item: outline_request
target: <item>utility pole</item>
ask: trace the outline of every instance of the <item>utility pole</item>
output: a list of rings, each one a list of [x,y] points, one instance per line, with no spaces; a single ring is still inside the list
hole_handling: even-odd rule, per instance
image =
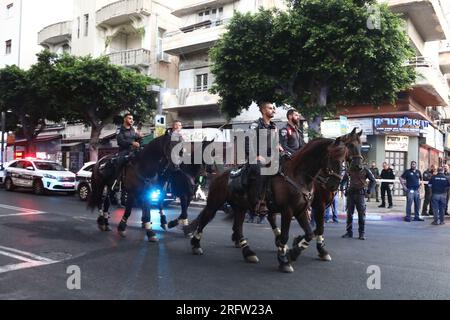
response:
[[[4,138],[5,131],[5,119],[6,115],[4,111],[2,111],[1,114],[1,129],[2,133],[1,140],[1,170],[5,169],[4,168],[4,149],[5,137]]]

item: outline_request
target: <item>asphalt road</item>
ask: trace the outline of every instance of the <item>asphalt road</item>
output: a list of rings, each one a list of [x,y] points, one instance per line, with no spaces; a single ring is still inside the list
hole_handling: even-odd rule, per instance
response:
[[[96,214],[86,210],[85,204],[75,197],[63,195],[37,196],[27,192],[10,192],[0,189],[0,299],[212,299],[216,300],[277,299],[450,299],[450,223],[443,226],[432,226],[427,222],[405,223],[397,220],[369,221],[367,227],[367,241],[340,238],[345,228],[343,223],[326,225],[326,242],[333,259],[330,263],[318,261],[314,244],[294,264],[295,272],[291,274],[280,273],[277,269],[276,250],[269,225],[245,224],[245,234],[260,260],[259,264],[245,263],[240,250],[234,248],[231,239],[231,224],[223,219],[222,211],[205,230],[202,245],[205,252],[203,256],[192,256],[189,242],[180,231],[175,229],[165,232],[159,229],[159,218],[156,211],[151,214],[160,240],[158,244],[146,242],[144,233],[140,226],[140,211],[133,212],[127,239],[120,238],[115,230],[123,209],[116,209],[112,224],[113,232],[101,233],[96,226]],[[369,290],[367,284],[372,266],[380,270],[380,289]],[[71,266],[79,267],[81,289],[69,290],[66,283],[76,283],[68,272]],[[170,219],[178,215],[178,208],[173,207],[166,211]],[[291,236],[298,235],[301,229],[293,222]],[[200,211],[196,208],[190,208],[190,219],[194,218]]]

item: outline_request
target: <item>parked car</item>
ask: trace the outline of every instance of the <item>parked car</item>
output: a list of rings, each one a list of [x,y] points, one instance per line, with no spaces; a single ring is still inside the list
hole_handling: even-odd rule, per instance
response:
[[[3,185],[4,184],[4,180],[6,168],[14,161],[11,161],[3,163],[3,167],[0,167],[0,185]]]
[[[93,168],[96,162],[88,162],[77,172],[76,177],[76,188],[78,196],[81,201],[86,201],[88,198],[91,191],[91,180]],[[111,194],[111,200],[112,204],[118,204],[120,200],[121,205],[125,205],[126,199],[126,193],[117,186],[115,189],[113,194]],[[159,188],[155,187],[149,192],[149,198],[148,198],[152,205],[156,205],[161,196],[162,192]],[[168,205],[174,201],[175,199],[171,191],[169,186],[167,191],[164,196],[164,205]]]
[[[4,183],[6,191],[12,191],[17,188],[28,188],[33,190],[35,194],[41,195],[48,191],[57,192],[65,192],[71,194],[75,194],[75,174],[69,171],[56,162],[31,158],[17,160],[13,160],[5,170],[5,176]]]
[[[92,171],[94,166],[96,162],[88,162],[83,165],[83,166],[76,174],[76,181],[75,185],[76,191],[78,196],[81,201],[86,201],[91,191],[91,187],[90,180],[92,175]]]

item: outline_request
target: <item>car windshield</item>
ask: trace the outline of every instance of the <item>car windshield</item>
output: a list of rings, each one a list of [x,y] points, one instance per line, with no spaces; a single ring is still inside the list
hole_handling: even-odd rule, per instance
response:
[[[36,162],[34,163],[38,170],[55,171],[65,171],[65,168],[61,165],[57,163],[45,162]]]

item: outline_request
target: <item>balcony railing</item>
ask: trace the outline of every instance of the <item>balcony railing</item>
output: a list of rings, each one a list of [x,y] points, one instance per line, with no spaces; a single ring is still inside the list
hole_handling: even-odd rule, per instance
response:
[[[168,38],[184,33],[192,32],[198,30],[206,29],[211,28],[218,26],[226,25],[230,22],[231,18],[224,18],[226,19],[210,20],[206,20],[202,22],[187,26],[183,27],[178,30],[166,33],[164,37]]]
[[[150,51],[145,49],[132,49],[128,50],[120,51],[108,54],[107,55],[112,63],[117,65],[129,67],[138,66],[149,66],[151,63],[151,58]]]
[[[48,43],[55,44],[63,41],[71,37],[72,31],[72,21],[64,21],[66,22],[61,22],[50,25],[41,30],[38,34],[38,43],[41,44]]]
[[[96,21],[98,25],[103,23],[110,24],[118,24],[122,22],[121,18],[137,14],[150,15],[151,11],[151,0],[122,0],[110,4],[103,7],[96,12]]]

